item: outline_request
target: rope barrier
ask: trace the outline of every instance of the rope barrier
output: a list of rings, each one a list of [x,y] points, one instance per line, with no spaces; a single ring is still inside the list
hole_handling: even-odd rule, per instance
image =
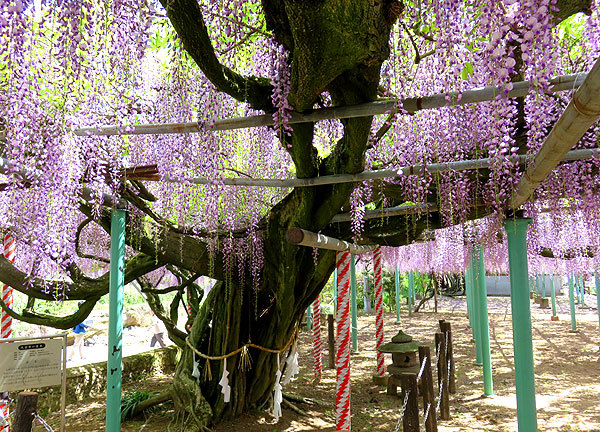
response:
[[[420,429],[425,429],[425,426],[428,419],[430,413],[430,409],[432,405],[433,404],[429,403],[428,404],[424,417],[424,419],[422,425]]]
[[[436,407],[436,412],[439,412],[440,410],[441,403],[442,399],[442,393],[444,386],[444,381],[442,380],[440,384],[440,387],[438,397],[438,401]]]
[[[410,390],[405,393],[405,394],[400,416],[396,425],[393,432],[399,432],[401,429],[403,420],[411,391]]]
[[[296,331],[292,333],[290,338],[283,348],[278,350],[264,347],[253,343],[247,343],[241,347],[227,354],[219,356],[210,356],[199,351],[193,346],[189,340],[189,335],[185,340],[187,345],[194,353],[203,358],[209,360],[222,360],[233,356],[249,348],[253,348],[261,350],[267,352],[271,353],[278,354],[282,353],[288,349],[296,338],[297,338],[298,330],[296,327]]]
[[[54,432],[54,431],[50,425],[48,425],[48,423],[36,413],[33,414],[35,420],[47,431],[50,432]]]
[[[427,357],[424,357],[420,370],[417,376],[417,381],[418,383],[421,379],[425,369],[427,362]]]

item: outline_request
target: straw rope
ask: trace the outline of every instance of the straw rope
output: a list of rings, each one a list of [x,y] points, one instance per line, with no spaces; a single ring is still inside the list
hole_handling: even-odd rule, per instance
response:
[[[210,360],[222,360],[233,356],[249,348],[253,348],[261,350],[267,352],[277,354],[282,353],[288,349],[297,337],[298,333],[298,329],[292,333],[290,338],[283,348],[278,350],[264,347],[253,343],[247,343],[241,347],[229,353],[223,355],[217,356],[210,356],[199,351],[193,346],[189,340],[189,336],[185,340],[188,347],[197,355],[205,359]]]

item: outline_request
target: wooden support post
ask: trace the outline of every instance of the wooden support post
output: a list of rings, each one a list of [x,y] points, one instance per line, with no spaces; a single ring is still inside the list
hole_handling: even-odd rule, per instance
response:
[[[437,352],[438,389],[441,389],[439,398],[441,398],[440,407],[440,419],[445,420],[450,420],[449,407],[448,375],[447,365],[445,336],[443,333],[439,332],[435,334],[435,339],[437,350]]]
[[[408,398],[403,419],[403,432],[419,432],[420,428],[419,417],[418,390],[417,381],[417,376],[415,373],[405,372],[400,375],[402,390],[402,400],[404,401],[408,391]]]
[[[423,402],[424,414],[428,416],[425,421],[425,432],[437,432],[436,405],[433,384],[430,348],[426,346],[419,346],[419,359],[421,365],[425,360],[426,362],[421,378],[421,391],[423,398]],[[427,415],[428,406],[429,406],[429,414]]]
[[[328,369],[336,369],[335,341],[334,330],[334,318],[332,314],[327,314],[328,328],[328,348],[329,354]]]
[[[17,406],[13,423],[11,429],[12,432],[31,432],[34,416],[37,410],[38,393],[34,392],[19,392],[17,399]]]
[[[449,385],[448,387],[449,393],[454,394],[456,393],[456,387],[455,366],[453,356],[453,347],[451,325],[450,323],[443,320],[439,321],[441,331],[443,332],[447,341],[447,361],[450,365],[449,374]]]

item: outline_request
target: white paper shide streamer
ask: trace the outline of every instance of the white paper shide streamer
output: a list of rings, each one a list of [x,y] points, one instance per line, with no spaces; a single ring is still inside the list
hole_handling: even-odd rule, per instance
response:
[[[283,385],[287,385],[299,372],[299,368],[297,348],[297,343],[294,343],[292,350],[286,360],[286,365],[285,374],[282,383]]]
[[[196,359],[196,355],[194,353],[194,363],[192,372],[191,376],[192,375],[198,382],[200,378],[200,371],[199,366],[200,364],[198,359]]]
[[[275,418],[276,423],[282,415],[281,404],[283,400],[282,391],[282,386],[280,382],[282,374],[281,375],[280,360],[279,353],[277,356],[277,361],[278,369],[276,375],[276,379],[274,387],[273,406],[273,415]]]
[[[230,401],[231,387],[230,388],[228,377],[229,373],[227,369],[227,358],[223,359],[223,373],[220,381],[219,382],[222,388],[221,392],[223,393],[224,397],[224,402],[227,403]]]

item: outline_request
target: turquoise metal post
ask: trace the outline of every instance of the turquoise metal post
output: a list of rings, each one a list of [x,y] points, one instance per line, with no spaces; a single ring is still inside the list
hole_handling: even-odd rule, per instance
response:
[[[357,301],[356,297],[357,285],[356,278],[355,259],[355,255],[351,253],[350,268],[350,277],[351,299],[351,305],[352,327],[352,353],[358,353],[358,342],[357,335],[358,331],[357,322]]]
[[[577,331],[575,311],[574,286],[574,281],[572,276],[569,276],[569,300],[570,304],[571,324],[571,329],[572,333]]]
[[[511,303],[514,349],[515,384],[516,388],[518,432],[537,432],[537,424],[532,337],[531,313],[528,289],[527,249],[526,240],[527,229],[532,219],[507,219],[505,223],[509,256],[509,269],[511,288]]]
[[[585,294],[583,276],[581,275],[578,276],[579,284],[580,299],[581,307],[584,308],[585,308],[585,300],[584,296]]]
[[[476,365],[482,365],[482,350],[481,339],[480,310],[479,306],[480,302],[480,290],[478,289],[480,282],[480,276],[479,254],[476,248],[472,250],[471,257],[471,267],[473,274],[473,281],[472,285],[473,289],[472,299],[473,311],[473,320],[474,318],[473,327],[475,336],[476,354]]]
[[[535,279],[536,292],[536,296],[540,297],[540,279],[539,275],[536,274]]]
[[[542,298],[546,298],[546,286],[545,282],[546,282],[545,274],[546,273],[542,274]]]
[[[109,288],[109,318],[108,341],[107,382],[106,407],[106,432],[119,432],[121,428],[121,388],[122,366],[122,345],[123,311],[124,269],[125,237],[125,229],[126,211],[118,208],[113,211],[111,219],[110,273]]]
[[[571,277],[573,289],[574,289],[574,303],[579,304],[579,293],[577,285],[577,281],[575,273],[572,273],[570,277]]]
[[[414,272],[410,270],[409,275],[408,296],[408,305],[409,315],[412,314],[412,305],[414,290],[414,282],[415,284],[414,276]]]
[[[551,299],[552,305],[552,317],[557,317],[556,306],[556,299],[554,281],[554,275],[551,275],[550,280]]]
[[[467,313],[469,321],[469,327],[473,328],[472,318],[472,314],[471,293],[472,289],[470,285],[470,263],[465,270],[464,276],[465,282],[465,294],[467,306]]]
[[[479,319],[481,343],[483,370],[484,396],[493,396],[493,383],[489,334],[489,323],[487,301],[487,294],[485,273],[484,252],[483,246],[479,245],[476,252],[478,255],[478,265],[479,283],[477,288],[479,292],[479,304],[475,306],[479,309]]]
[[[595,284],[597,303],[597,307],[599,322],[599,330],[600,328],[600,279],[598,273],[596,269],[595,276]]]
[[[312,330],[312,313],[311,309],[313,309],[309,306],[306,310],[307,329],[310,330]]]
[[[396,314],[397,316],[396,323],[400,323],[400,277],[399,272],[397,266],[395,268],[395,288],[396,310]]]

